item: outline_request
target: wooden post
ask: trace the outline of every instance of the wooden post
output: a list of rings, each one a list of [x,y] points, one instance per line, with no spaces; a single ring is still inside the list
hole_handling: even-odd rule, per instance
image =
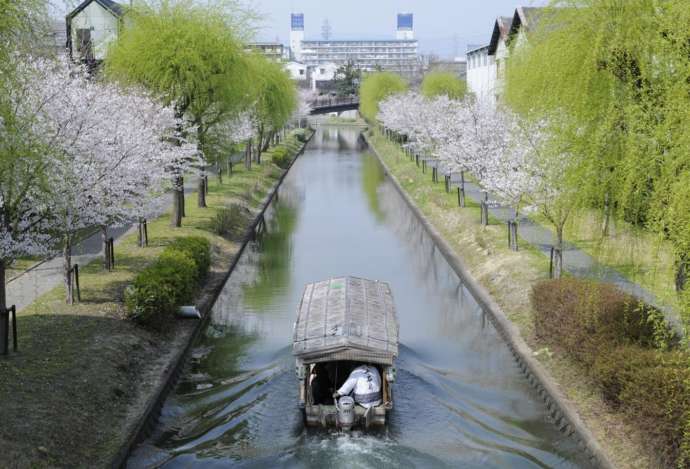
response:
[[[109,264],[111,272],[114,269],[115,265],[114,244],[114,239],[112,236],[109,240]]]
[[[513,250],[517,252],[519,250],[518,233],[518,224],[517,220],[513,220],[515,221],[512,221],[512,233],[511,237],[513,244]]]
[[[17,334],[17,325],[16,310],[16,306],[14,305],[9,309],[12,313],[12,320],[13,342],[13,350],[16,352],[18,349]]]
[[[70,281],[73,285],[73,290],[75,286],[76,288],[76,292],[77,302],[81,302],[80,288],[79,273],[79,268],[78,264],[74,264],[71,270]]]
[[[2,355],[8,355],[9,347],[9,309],[0,310],[0,341],[2,344]]]
[[[486,226],[488,226],[489,223],[488,218],[488,204],[486,201],[482,200],[481,202],[480,200],[480,221],[481,225]]]

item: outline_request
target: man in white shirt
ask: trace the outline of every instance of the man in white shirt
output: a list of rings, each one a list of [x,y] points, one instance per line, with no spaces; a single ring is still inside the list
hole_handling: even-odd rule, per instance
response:
[[[354,391],[353,397],[356,403],[366,408],[374,407],[381,404],[381,378],[377,368],[370,365],[361,365],[352,370],[348,378],[342,386],[334,394],[334,398],[337,399],[341,396],[348,395]]]

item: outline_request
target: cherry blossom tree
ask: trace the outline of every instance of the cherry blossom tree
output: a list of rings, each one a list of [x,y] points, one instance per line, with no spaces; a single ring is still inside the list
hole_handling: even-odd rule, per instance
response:
[[[71,254],[75,236],[81,230],[88,227],[127,223],[141,215],[141,210],[153,193],[162,191],[164,182],[172,172],[184,172],[191,161],[200,160],[195,145],[179,141],[175,131],[182,125],[172,109],[160,106],[141,91],[121,89],[117,86],[88,79],[84,71],[65,62],[53,62],[39,59],[27,61],[23,70],[21,88],[26,98],[21,105],[33,113],[34,133],[45,141],[46,209],[50,232],[61,240],[64,260],[64,278],[68,303],[73,301],[71,275],[72,269]]]

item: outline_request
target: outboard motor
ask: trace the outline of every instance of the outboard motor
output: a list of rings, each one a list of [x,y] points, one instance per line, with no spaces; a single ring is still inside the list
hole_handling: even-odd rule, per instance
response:
[[[337,410],[337,417],[338,425],[345,430],[349,431],[355,422],[355,403],[354,399],[350,396],[341,396],[336,406]]]

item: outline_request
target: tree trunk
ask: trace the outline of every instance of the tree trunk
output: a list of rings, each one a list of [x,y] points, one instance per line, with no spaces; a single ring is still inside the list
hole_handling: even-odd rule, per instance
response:
[[[252,147],[252,139],[248,139],[245,149],[245,165],[246,169],[250,170],[251,169]]]
[[[184,177],[180,175],[180,183],[178,195],[180,199],[180,210],[182,218],[186,217],[185,201],[184,184]]]
[[[219,161],[216,166],[217,168],[217,174],[219,186],[220,185],[224,184],[223,183],[222,171],[223,172],[222,166]]]
[[[198,180],[198,208],[207,208],[206,201],[206,187],[205,166],[202,170]]]
[[[178,188],[181,181],[181,177],[176,177],[173,181],[173,206],[171,222],[171,227],[181,227],[182,221],[182,211],[183,203],[181,203],[180,192]]]
[[[103,265],[104,269],[110,271],[111,269],[111,265],[110,261],[111,261],[109,254],[108,245],[108,230],[106,225],[102,225],[100,228],[102,241],[104,258],[103,261]]]
[[[72,241],[70,235],[66,235],[64,239],[63,254],[63,268],[64,282],[66,290],[66,304],[74,304],[74,297],[72,277],[71,250],[71,245]]]
[[[681,292],[685,291],[687,284],[688,276],[690,273],[690,257],[686,254],[682,254],[677,263],[676,275],[675,278],[675,287],[677,292]]]
[[[609,199],[609,193],[607,192],[604,199],[604,218],[602,228],[602,237],[609,237],[610,227],[610,221],[611,211]]]
[[[553,278],[557,279],[562,277],[563,265],[563,225],[556,226],[556,233],[557,237],[556,244],[554,251],[553,262]]]

